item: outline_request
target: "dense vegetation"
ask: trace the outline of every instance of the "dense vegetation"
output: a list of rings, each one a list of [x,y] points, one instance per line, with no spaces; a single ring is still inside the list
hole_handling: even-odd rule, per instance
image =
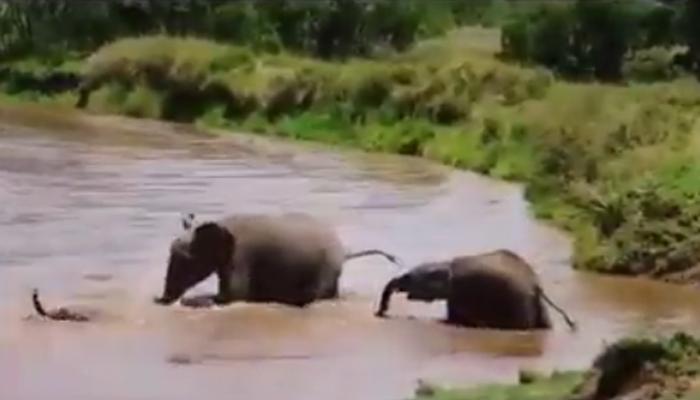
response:
[[[534,8],[511,19],[504,27],[503,43],[504,56],[520,61],[537,63],[551,68],[564,76],[572,78],[595,78],[608,81],[618,81],[624,78],[650,80],[668,79],[676,76],[680,68],[700,73],[700,49],[698,45],[700,14],[700,6],[697,2],[680,0],[653,1],[605,0],[579,0],[571,2],[551,3],[545,6]]]
[[[54,0],[1,0],[0,5],[0,54],[9,57],[31,54],[49,55],[70,52],[89,52],[103,44],[121,37],[151,34],[184,35],[203,37],[269,51],[275,51],[283,48],[325,58],[343,57],[353,55],[369,55],[385,48],[403,50],[417,38],[441,33],[463,22],[489,18],[488,12],[494,5],[492,0],[427,1],[421,0],[320,0],[308,1],[286,0],[94,0],[90,1]]]

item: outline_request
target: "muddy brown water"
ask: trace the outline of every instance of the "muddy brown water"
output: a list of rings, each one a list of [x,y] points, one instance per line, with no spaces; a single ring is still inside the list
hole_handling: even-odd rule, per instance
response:
[[[562,369],[586,367],[605,342],[629,333],[670,333],[680,328],[697,333],[700,326],[700,294],[696,291],[635,279],[612,278],[574,272],[569,266],[571,244],[564,235],[531,219],[521,188],[410,158],[334,151],[323,147],[255,139],[248,136],[213,138],[199,135],[191,128],[154,122],[73,115],[60,112],[2,109],[0,121],[0,399],[179,399],[202,398],[322,400],[343,399],[395,400],[410,397],[418,378],[450,386],[514,381],[519,368]],[[545,333],[511,333],[450,327],[440,324],[444,303],[410,303],[397,295],[387,321],[372,317],[382,285],[399,270],[377,257],[347,263],[341,281],[342,299],[317,303],[304,310],[272,305],[238,304],[210,311],[156,306],[150,300],[160,292],[169,242],[180,230],[180,214],[194,211],[200,220],[232,212],[278,212],[309,211],[334,225],[349,249],[379,247],[399,255],[407,264],[500,248],[515,250],[533,263],[551,297],[577,318],[581,329],[572,334],[554,313],[555,329]],[[97,311],[98,319],[86,324],[48,322],[31,318],[30,293],[36,285],[48,305],[72,305]],[[213,279],[197,287],[193,294],[215,289]]]

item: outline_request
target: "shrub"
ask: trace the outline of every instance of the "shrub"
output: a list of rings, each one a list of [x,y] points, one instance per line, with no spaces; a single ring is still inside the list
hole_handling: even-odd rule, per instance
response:
[[[632,81],[649,82],[668,80],[678,77],[680,73],[679,69],[674,63],[674,56],[678,53],[674,50],[658,47],[652,47],[654,48],[644,49],[637,52],[630,59],[626,61],[623,67],[623,74],[626,80]]]
[[[88,108],[97,112],[110,113],[119,113],[122,111],[122,107],[129,93],[129,88],[123,85],[114,83],[103,86],[95,92],[91,96]]]
[[[502,50],[502,54],[505,58],[523,61],[531,61],[533,51],[532,48],[532,38],[528,22],[524,19],[517,19],[510,22],[502,27],[502,40],[501,44]]]
[[[84,72],[87,80],[99,82],[139,82],[155,87],[169,86],[194,87],[201,85],[210,73],[252,63],[252,57],[248,50],[223,45],[205,40],[190,38],[175,38],[163,36],[151,36],[149,37],[123,39],[102,47],[87,60]]]
[[[639,49],[657,46],[666,46],[674,42],[678,18],[676,10],[667,6],[643,6],[640,2],[617,0],[606,0],[596,1],[578,0],[574,2],[564,2],[547,4],[523,14],[516,15],[515,19],[502,28],[503,46],[503,55],[508,58],[528,62],[534,62],[553,69],[566,76],[576,78],[593,76],[601,80],[616,81],[623,77],[623,64],[627,55]]]
[[[124,102],[122,112],[127,115],[135,117],[155,119],[161,117],[162,103],[162,96],[154,90],[144,86],[138,86],[128,94]]]

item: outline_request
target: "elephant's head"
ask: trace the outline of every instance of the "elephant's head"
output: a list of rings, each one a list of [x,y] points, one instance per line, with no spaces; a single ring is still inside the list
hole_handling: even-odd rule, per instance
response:
[[[235,246],[235,238],[228,229],[214,222],[208,222],[202,224],[191,232],[175,240],[171,246],[163,296],[155,299],[158,304],[168,305],[176,301],[189,289],[208,277],[218,269],[231,262]]]
[[[376,315],[381,317],[384,316],[389,307],[389,303],[392,293],[399,292],[407,293],[407,297],[412,300],[419,300],[428,302],[441,299],[446,299],[449,293],[450,281],[450,270],[448,262],[434,262],[421,264],[407,272],[389,281],[385,287],[382,293],[380,305]]]

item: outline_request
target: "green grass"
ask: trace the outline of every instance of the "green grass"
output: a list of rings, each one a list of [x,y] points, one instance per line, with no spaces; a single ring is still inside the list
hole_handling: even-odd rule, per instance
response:
[[[575,267],[604,272],[658,276],[692,267],[700,261],[700,162],[696,158],[700,143],[697,118],[700,114],[700,85],[693,79],[623,85],[581,84],[558,81],[548,71],[507,64],[497,59],[498,32],[489,29],[469,28],[452,32],[444,37],[423,42],[405,52],[376,59],[351,59],[344,62],[329,62],[282,53],[266,54],[200,39],[157,36],[124,39],[102,47],[81,65],[80,71],[95,88],[87,108],[94,111],[189,122],[203,126],[254,131],[258,133],[356,147],[368,150],[426,157],[455,167],[473,170],[499,178],[524,182],[534,214],[570,231],[575,242]],[[33,61],[12,64],[17,68],[43,70]],[[52,102],[54,97],[20,93],[14,97],[29,96]],[[64,101],[75,99],[71,93],[62,95]]]
[[[58,72],[63,73],[80,73],[83,63],[83,59],[77,54],[66,54],[60,57],[50,57],[44,56],[40,57],[30,56],[23,58],[4,62],[2,65],[18,72],[24,72],[31,73],[35,75],[45,75]]]
[[[621,339],[607,347],[597,357],[588,371],[577,371],[555,372],[548,376],[531,373],[521,373],[519,384],[484,384],[469,388],[455,389],[443,388],[422,384],[416,391],[415,400],[559,400],[584,395],[590,395],[594,392],[605,393],[607,399],[626,394],[647,385],[655,387],[660,395],[656,398],[689,400],[697,399],[700,394],[697,377],[700,372],[698,357],[700,353],[700,340],[683,333],[677,333],[670,337],[631,337]]]
[[[560,400],[567,397],[582,379],[582,372],[555,372],[549,377],[527,384],[512,385],[500,384],[490,384],[482,385],[469,389],[456,389],[424,388],[418,390],[424,394],[417,394],[414,400]]]
[[[5,104],[16,105],[36,105],[36,104],[49,106],[54,108],[73,109],[78,96],[71,92],[67,92],[55,95],[47,95],[37,92],[24,92],[17,94],[8,94],[0,91],[0,102]]]

